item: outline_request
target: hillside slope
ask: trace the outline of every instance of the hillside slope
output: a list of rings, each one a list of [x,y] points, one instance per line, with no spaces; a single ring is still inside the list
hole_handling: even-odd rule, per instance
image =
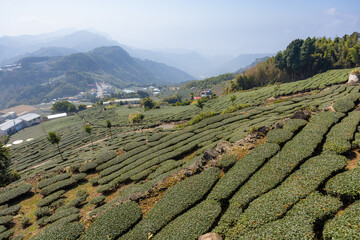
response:
[[[197,239],[201,235],[211,231],[216,232],[226,239],[284,239],[358,239],[359,185],[354,179],[359,179],[358,162],[360,113],[358,109],[360,101],[360,84],[345,84],[350,70],[332,70],[305,80],[228,95],[207,101],[202,111],[215,113],[191,125],[174,129],[154,128],[164,123],[184,121],[193,118],[199,111],[195,105],[168,107],[144,112],[145,117],[142,123],[134,126],[128,123],[127,116],[142,109],[132,109],[122,106],[110,108],[104,111],[101,106],[83,111],[74,116],[47,122],[43,125],[49,131],[56,131],[62,136],[60,145],[65,160],[60,159],[54,145],[50,145],[45,136],[12,148],[12,168],[21,172],[23,178],[0,191],[0,206],[7,204],[6,208],[0,207],[2,238],[23,234],[24,239],[187,239]],[[82,130],[85,123],[93,125],[94,148],[91,148],[90,136]],[[108,136],[110,130],[106,128],[106,120],[111,120],[113,137]],[[23,228],[21,223],[26,216],[30,219]]]

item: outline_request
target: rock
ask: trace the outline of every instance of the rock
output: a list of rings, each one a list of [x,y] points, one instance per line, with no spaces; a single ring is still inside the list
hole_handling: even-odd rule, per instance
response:
[[[207,234],[202,235],[197,239],[199,240],[223,240],[218,234],[211,232],[209,233],[205,233]]]
[[[292,116],[291,114],[290,119],[299,119],[308,120],[310,116],[310,113],[307,111],[299,111],[295,112]]]
[[[203,160],[208,161],[209,161],[218,157],[219,156],[219,152],[214,149],[209,149],[205,151],[202,157]]]
[[[279,121],[280,122],[276,122],[271,128],[272,129],[279,129],[283,127],[284,123]]]
[[[259,132],[265,134],[271,129],[269,127],[261,126],[263,127],[259,127],[257,130],[257,132]]]
[[[137,201],[142,198],[146,196],[146,193],[144,192],[137,192],[139,193],[135,193],[131,195],[130,196],[130,200],[133,201]]]
[[[359,81],[360,77],[360,75],[351,73],[349,76],[349,78],[347,83],[355,83]]]
[[[221,140],[222,141],[219,141],[215,149],[217,152],[221,153],[225,153],[230,151],[232,146],[233,145],[229,142]]]

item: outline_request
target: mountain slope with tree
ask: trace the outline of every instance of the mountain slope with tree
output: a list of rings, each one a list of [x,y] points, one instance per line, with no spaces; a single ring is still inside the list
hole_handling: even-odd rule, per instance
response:
[[[13,71],[0,71],[0,87],[3,91],[0,97],[1,107],[9,106],[21,103],[37,103],[41,101],[59,97],[75,95],[81,91],[87,91],[89,84],[95,84],[96,81],[103,81],[120,88],[132,85],[145,84],[162,84],[173,83],[195,79],[192,76],[178,69],[154,62],[135,59],[128,55],[126,51],[116,45],[112,47],[100,47],[86,53],[76,53],[68,56],[60,57],[31,57],[22,59],[17,63],[21,64],[21,68]]]

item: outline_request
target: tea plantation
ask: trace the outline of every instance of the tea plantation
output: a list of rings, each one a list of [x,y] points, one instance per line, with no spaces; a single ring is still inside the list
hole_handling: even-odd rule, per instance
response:
[[[116,106],[106,107],[100,106],[82,111],[73,116],[44,123],[46,131],[54,131],[61,136],[60,146],[64,159],[60,158],[56,147],[48,142],[45,134],[32,141],[11,147],[12,168],[21,173],[21,179],[0,190],[0,239],[85,239],[132,239],[136,240],[159,239],[197,239],[205,233],[213,232],[225,239],[360,239],[360,171],[358,167],[360,131],[360,84],[345,84],[351,69],[329,71],[305,80],[230,94],[207,101],[202,111],[203,115],[191,124],[182,124],[198,116],[200,109],[194,105],[184,106],[168,106],[144,112],[144,120],[136,124],[130,124],[128,115],[142,109]],[[106,125],[106,119],[112,122],[112,138]],[[85,124],[92,127],[91,137],[83,128]],[[233,95],[237,96],[234,102],[230,100]],[[173,128],[165,127],[171,124],[178,127]]]

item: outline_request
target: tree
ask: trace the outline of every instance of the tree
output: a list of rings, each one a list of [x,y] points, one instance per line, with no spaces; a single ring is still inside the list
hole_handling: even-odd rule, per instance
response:
[[[140,113],[141,112],[138,112],[134,113],[130,113],[128,117],[129,120],[132,125],[133,123],[134,131],[135,129],[135,125],[136,123],[140,123],[144,118],[145,117],[144,114]]]
[[[155,108],[155,102],[151,99],[148,97],[147,97],[143,99],[142,100],[141,102],[145,110],[149,110]]]
[[[194,92],[190,93],[190,99],[193,100],[194,100],[194,93],[192,93]]]
[[[10,158],[9,148],[5,147],[1,141],[0,144],[0,187],[8,182],[9,174],[9,169],[11,161]]]
[[[110,120],[107,120],[106,123],[106,127],[109,129],[111,138],[112,138],[112,132],[111,127],[112,129],[112,124]]]
[[[81,104],[79,105],[78,106],[78,110],[81,111],[87,109],[86,105],[82,104]]]
[[[92,127],[88,125],[84,125],[84,131],[89,134],[91,140],[92,146],[92,148],[94,148],[93,143],[92,134],[91,136],[92,128]]]
[[[230,100],[232,103],[233,106],[236,99],[236,95],[232,95],[230,98]]]
[[[59,152],[59,154],[62,160],[64,161],[62,154],[60,150],[59,143],[60,143],[60,139],[61,139],[60,135],[59,135],[54,132],[49,132],[47,138],[48,141],[52,144],[56,144]]]
[[[199,113],[200,113],[204,106],[204,105],[203,101],[200,100],[202,99],[198,100],[195,102],[195,106],[199,108]]]
[[[75,105],[67,101],[59,101],[54,103],[51,109],[53,113],[57,113],[70,112],[76,112],[76,108]]]

